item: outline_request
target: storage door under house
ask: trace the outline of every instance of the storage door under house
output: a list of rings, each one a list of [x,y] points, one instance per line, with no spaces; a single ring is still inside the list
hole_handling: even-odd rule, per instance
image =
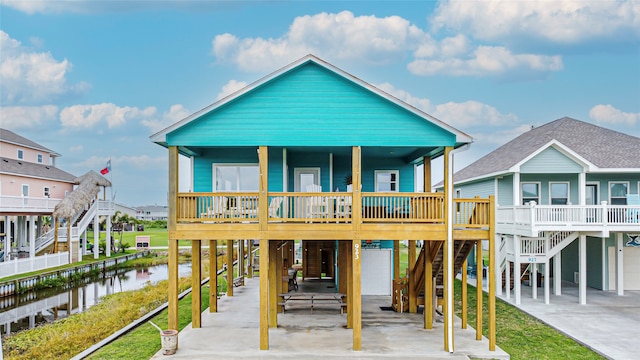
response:
[[[392,267],[392,249],[362,249],[362,274],[361,278],[362,284],[362,295],[391,295],[392,291],[391,277]]]
[[[640,290],[640,247],[624,246],[623,249],[623,272],[624,290]],[[631,239],[625,234],[622,242],[625,244]]]

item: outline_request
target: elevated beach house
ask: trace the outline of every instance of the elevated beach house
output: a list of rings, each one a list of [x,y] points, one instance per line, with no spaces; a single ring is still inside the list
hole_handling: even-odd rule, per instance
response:
[[[640,203],[638,199],[640,188],[640,138],[614,131],[581,121],[565,117],[528,131],[455,174],[455,197],[494,196],[497,204],[496,223],[499,272],[496,279],[499,294],[504,287],[508,299],[513,288],[516,304],[521,302],[521,287],[524,282],[532,287],[532,295],[537,298],[537,287],[544,285],[544,301],[548,304],[551,284],[556,295],[561,295],[562,281],[579,284],[579,303],[586,303],[586,286],[623,295],[625,290],[640,290]]]
[[[178,239],[191,240],[193,252],[193,328],[200,327],[200,255],[202,240],[214,249],[220,239],[226,239],[231,254],[235,240],[251,239],[259,242],[260,304],[260,349],[269,349],[269,327],[277,327],[283,292],[287,293],[286,271],[294,265],[294,239],[302,242],[302,275],[305,279],[317,277],[332,278],[346,305],[346,325],[353,330],[353,350],[362,349],[362,294],[394,295],[394,307],[416,312],[418,306],[424,306],[424,328],[432,329],[434,306],[444,303],[444,350],[453,351],[453,278],[471,248],[483,239],[494,245],[493,206],[489,197],[453,200],[451,191],[431,193],[431,159],[443,156],[447,184],[451,184],[453,154],[473,142],[469,136],[316,57],[308,55],[153,135],[151,140],[169,150],[169,329],[177,329]],[[192,166],[192,192],[178,193],[178,154],[190,157]],[[398,240],[410,240],[408,278],[400,270]],[[490,311],[490,347],[495,348],[495,313]],[[211,311],[216,311],[216,285],[212,284]],[[425,240],[421,252],[416,251],[416,240]],[[416,189],[419,178],[423,178],[424,188]],[[238,247],[243,250],[245,241],[238,241]],[[246,270],[240,265],[240,278]],[[228,286],[228,295],[232,295],[233,287]],[[453,216],[453,208],[461,210]],[[490,296],[492,310],[494,297]]]

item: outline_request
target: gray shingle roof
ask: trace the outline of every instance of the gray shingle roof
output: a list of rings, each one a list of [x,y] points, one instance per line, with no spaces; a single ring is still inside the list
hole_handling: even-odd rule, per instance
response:
[[[640,138],[621,133],[567,117],[564,117],[531,130],[519,136],[478,160],[455,174],[454,179],[456,183],[469,179],[476,178],[491,174],[504,172],[554,139],[589,162],[600,168],[613,168],[617,169],[630,168],[640,169]]]
[[[0,140],[5,142],[23,146],[50,153],[53,156],[61,156],[58,153],[19,135],[9,130],[0,128]]]
[[[18,160],[0,157],[0,173],[48,179],[71,183],[75,183],[76,176],[50,165],[39,164]]]

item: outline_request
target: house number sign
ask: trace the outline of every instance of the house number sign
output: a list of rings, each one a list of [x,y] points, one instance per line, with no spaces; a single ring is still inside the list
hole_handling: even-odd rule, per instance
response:
[[[357,260],[359,259],[359,253],[360,245],[359,243],[355,243],[354,246],[354,259]]]

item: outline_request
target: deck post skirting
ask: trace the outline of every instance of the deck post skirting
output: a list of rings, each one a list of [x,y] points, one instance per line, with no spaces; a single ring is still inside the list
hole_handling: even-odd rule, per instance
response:
[[[178,239],[169,236],[168,273],[168,329],[178,330]],[[177,205],[178,181],[178,159],[179,155],[177,146],[169,146],[169,172],[168,217],[167,223],[169,234],[176,228],[177,222]]]

